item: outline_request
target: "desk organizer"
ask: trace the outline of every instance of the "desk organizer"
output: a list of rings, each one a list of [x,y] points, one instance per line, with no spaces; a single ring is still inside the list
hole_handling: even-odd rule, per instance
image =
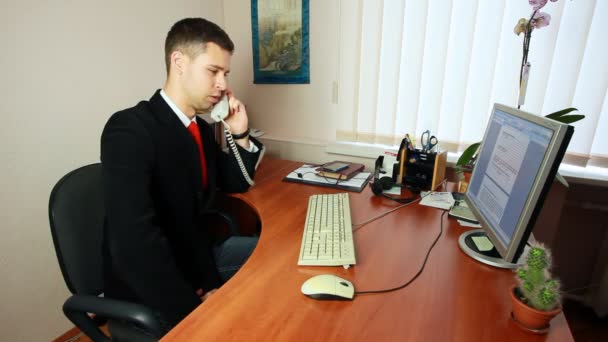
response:
[[[445,180],[445,174],[447,158],[447,152],[445,151],[439,153],[433,152],[424,152],[421,150],[415,149],[417,150],[406,150],[406,157],[403,164],[402,181],[403,184],[415,186],[423,190],[434,190],[439,184]]]

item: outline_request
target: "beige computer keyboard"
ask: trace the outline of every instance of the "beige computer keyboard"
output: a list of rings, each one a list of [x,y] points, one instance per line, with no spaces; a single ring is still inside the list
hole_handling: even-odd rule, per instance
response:
[[[322,194],[310,196],[309,201],[306,222],[304,228],[298,265],[327,266],[347,266],[356,264],[355,253],[350,212],[349,198],[347,192],[337,194]]]

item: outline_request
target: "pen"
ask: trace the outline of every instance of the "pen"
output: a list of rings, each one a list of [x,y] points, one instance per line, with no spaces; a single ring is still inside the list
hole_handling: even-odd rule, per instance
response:
[[[413,146],[412,141],[408,133],[407,135],[406,133],[405,137],[407,144],[407,146],[408,150],[413,150],[414,148],[414,144]]]

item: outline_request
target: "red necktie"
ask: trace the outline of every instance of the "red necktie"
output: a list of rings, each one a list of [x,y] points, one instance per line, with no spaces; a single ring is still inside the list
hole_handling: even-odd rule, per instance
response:
[[[207,170],[206,163],[202,141],[199,129],[197,124],[194,120],[189,124],[188,129],[195,141],[198,147],[200,160],[201,161],[202,179],[203,188],[207,188]]]

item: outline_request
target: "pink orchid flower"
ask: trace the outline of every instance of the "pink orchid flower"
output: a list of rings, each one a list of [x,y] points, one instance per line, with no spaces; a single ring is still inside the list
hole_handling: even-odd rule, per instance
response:
[[[535,11],[540,9],[544,7],[546,4],[548,0],[528,0],[530,5],[532,6]],[[551,2],[556,2],[559,0],[551,0]]]
[[[543,12],[537,12],[531,21],[530,25],[535,28],[541,28],[549,25],[551,20],[551,17],[549,13]]]
[[[548,0],[529,0],[529,3],[535,11],[540,9],[545,6]]]

